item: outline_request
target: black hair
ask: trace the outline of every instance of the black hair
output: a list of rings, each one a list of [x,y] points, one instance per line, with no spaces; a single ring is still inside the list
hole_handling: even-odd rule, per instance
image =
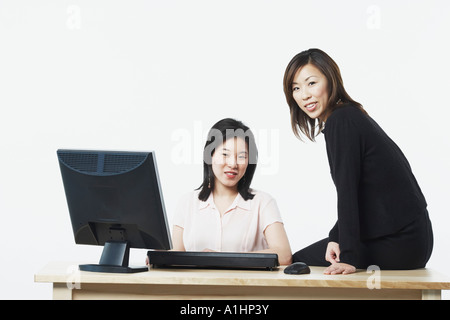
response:
[[[242,138],[246,142],[248,150],[248,165],[245,173],[238,183],[238,191],[244,200],[253,199],[254,195],[250,191],[250,185],[256,169],[258,153],[253,133],[249,128],[240,121],[230,118],[225,118],[213,125],[208,134],[206,143],[204,148],[203,163],[203,181],[201,185],[197,190],[201,190],[198,196],[199,200],[206,201],[214,189],[214,174],[212,168],[212,157],[216,148],[230,138],[238,137]]]
[[[321,132],[325,124],[320,118],[316,119],[310,118],[298,105],[293,96],[293,88],[292,84],[297,71],[301,68],[308,64],[314,65],[326,77],[328,84],[328,100],[326,110],[327,115],[331,114],[335,109],[340,107],[347,103],[354,105],[364,113],[367,113],[359,102],[353,100],[345,90],[339,67],[333,59],[326,53],[319,49],[313,48],[301,52],[292,58],[286,69],[283,81],[284,92],[290,109],[291,119],[291,127],[296,137],[300,139],[302,133],[308,137],[311,141],[315,141],[315,137]],[[318,123],[316,127],[316,120]]]

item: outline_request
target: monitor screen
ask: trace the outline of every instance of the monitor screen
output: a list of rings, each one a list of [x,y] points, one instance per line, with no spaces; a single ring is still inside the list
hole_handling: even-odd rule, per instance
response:
[[[98,265],[80,265],[80,270],[106,272],[132,272],[145,271],[148,267],[133,268],[128,265],[130,248],[158,249],[171,249],[171,242],[170,235],[154,152],[127,152],[72,150],[58,150],[57,153],[73,231],[75,243],[104,246],[103,252]]]

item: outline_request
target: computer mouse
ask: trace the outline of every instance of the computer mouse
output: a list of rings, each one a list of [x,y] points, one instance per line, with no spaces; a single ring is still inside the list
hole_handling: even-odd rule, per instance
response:
[[[303,274],[308,274],[310,273],[310,269],[307,264],[306,264],[302,262],[296,262],[288,266],[284,269],[284,273],[287,274],[296,274],[294,275]]]

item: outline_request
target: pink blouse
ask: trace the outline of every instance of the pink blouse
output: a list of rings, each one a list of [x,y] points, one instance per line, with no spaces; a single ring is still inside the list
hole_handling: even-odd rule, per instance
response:
[[[232,204],[226,211],[222,217],[216,207],[213,200],[213,194],[204,202],[198,199],[199,191],[194,191],[187,194],[180,199],[176,211],[174,219],[174,224],[184,229],[183,236],[184,246],[187,251],[201,251],[206,248],[217,251],[228,252],[248,252],[267,249],[268,245],[264,236],[265,229],[270,225],[276,222],[282,222],[281,216],[275,200],[268,194],[260,191],[252,190],[251,193],[255,195],[253,199],[245,201],[239,193]]]

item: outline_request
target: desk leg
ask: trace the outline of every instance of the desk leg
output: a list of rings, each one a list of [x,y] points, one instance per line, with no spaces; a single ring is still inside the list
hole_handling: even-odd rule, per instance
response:
[[[422,290],[422,300],[441,300],[441,290]]]
[[[66,283],[53,283],[53,300],[72,300],[72,289],[68,288]]]

